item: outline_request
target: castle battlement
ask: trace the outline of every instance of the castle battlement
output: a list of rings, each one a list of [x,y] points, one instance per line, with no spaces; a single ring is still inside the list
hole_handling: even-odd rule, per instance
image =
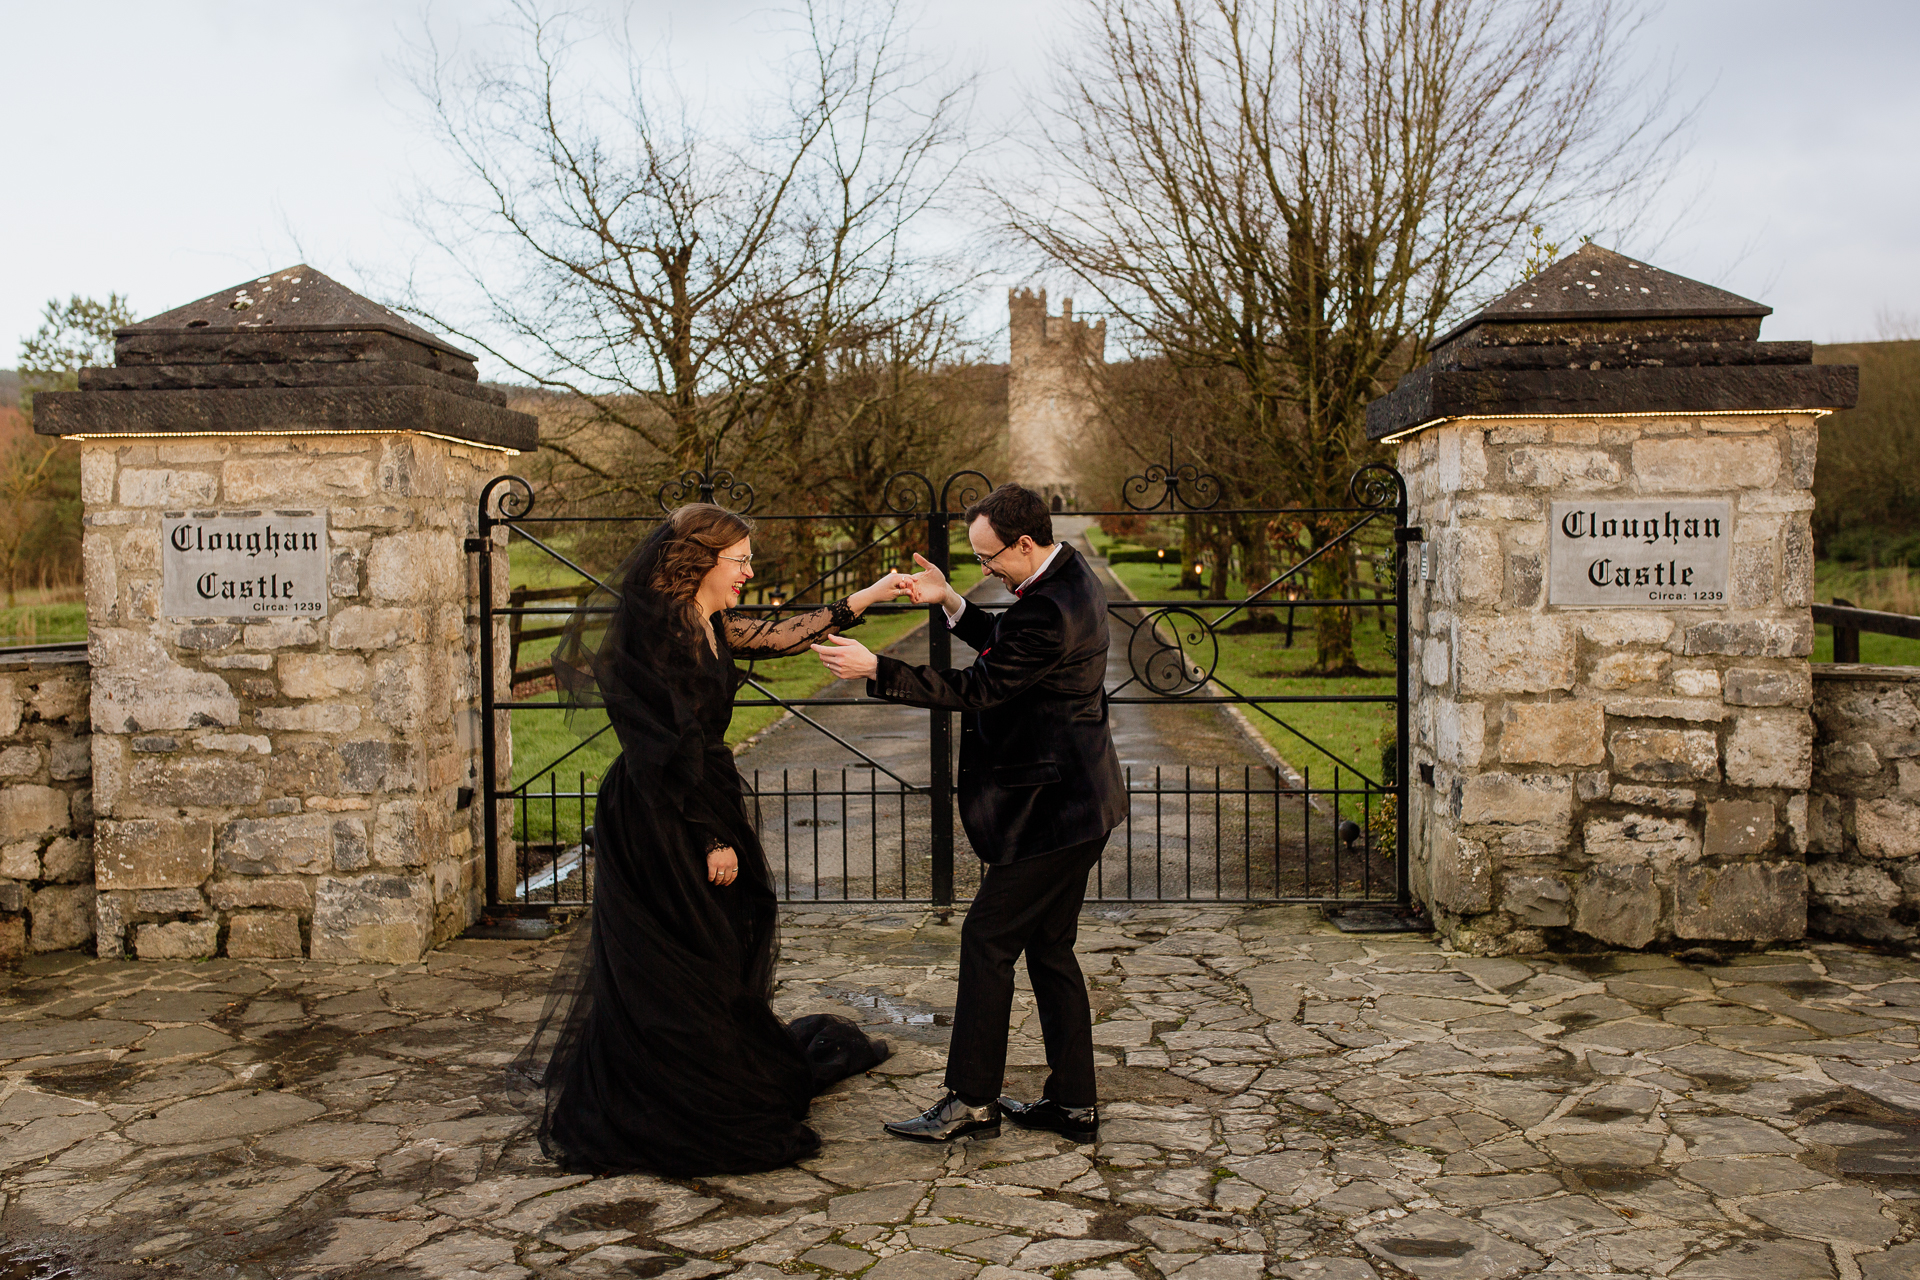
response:
[[[1073,298],[1063,298],[1060,316],[1049,316],[1047,291],[1010,287],[1008,303],[1012,358],[1018,362],[1022,354],[1032,357],[1042,348],[1056,348],[1080,361],[1091,357],[1096,363],[1103,362],[1106,322],[1102,319],[1090,322],[1073,318]]]

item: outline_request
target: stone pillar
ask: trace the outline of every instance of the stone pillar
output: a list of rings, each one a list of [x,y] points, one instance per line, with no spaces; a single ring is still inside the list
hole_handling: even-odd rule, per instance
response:
[[[83,371],[78,392],[40,396],[35,429],[81,440],[90,661],[97,943],[101,954],[159,958],[212,955],[409,962],[474,919],[482,895],[476,786],[477,586],[466,549],[480,487],[535,441],[535,422],[478,382],[471,357],[304,265],[233,288],[118,332],[115,368]]]
[[[1758,342],[1763,306],[1588,245],[1436,341],[1430,362],[1369,408],[1369,435],[1395,443],[1422,543],[1414,549],[1409,662],[1415,665],[1410,805],[1414,891],[1455,945],[1484,954],[1604,944],[1635,948],[1681,940],[1755,941],[1804,935],[1811,726],[1812,489],[1819,416],[1854,403],[1855,369],[1812,365],[1810,344]]]

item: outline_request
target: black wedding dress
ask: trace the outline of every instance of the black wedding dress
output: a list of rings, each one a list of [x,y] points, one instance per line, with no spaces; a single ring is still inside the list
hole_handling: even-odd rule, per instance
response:
[[[547,1091],[539,1134],[544,1151],[568,1172],[708,1175],[776,1169],[817,1153],[821,1141],[805,1122],[811,1098],[841,1079],[878,1064],[888,1051],[847,1019],[815,1014],[785,1025],[770,1008],[777,951],[775,894],[766,858],[747,811],[745,787],[724,740],[739,677],[732,659],[785,655],[856,620],[844,602],[771,624],[729,611],[708,620],[716,644],[709,645],[675,603],[648,587],[666,531],[663,525],[611,579],[620,592],[598,592],[575,614],[554,660],[558,681],[574,706],[604,708],[622,748],[597,792],[591,928],[561,963],[543,1019],[520,1064]],[[730,886],[709,882],[705,854],[721,844],[735,849],[740,871]]]

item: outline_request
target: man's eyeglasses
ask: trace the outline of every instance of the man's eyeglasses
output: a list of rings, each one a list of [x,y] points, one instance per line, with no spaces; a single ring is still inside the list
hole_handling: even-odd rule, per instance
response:
[[[984,567],[990,567],[993,560],[1011,548],[1004,546],[990,555],[984,556],[975,553],[975,559]]]

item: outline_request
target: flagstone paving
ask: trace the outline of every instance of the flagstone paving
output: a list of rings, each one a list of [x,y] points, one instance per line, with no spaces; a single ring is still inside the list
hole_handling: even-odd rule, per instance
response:
[[[1089,911],[1080,946],[1094,989],[1105,1106],[1101,1142],[1085,1147],[1017,1130],[947,1149],[886,1140],[878,1126],[938,1097],[959,930],[918,912],[800,910],[787,916],[781,1011],[840,1009],[874,1025],[897,1049],[881,1070],[845,1083],[814,1106],[825,1150],[798,1170],[694,1180],[565,1177],[543,1160],[509,1072],[564,942],[459,941],[414,966],[335,966],[286,961],[137,964],[53,954],[0,976],[0,1276],[399,1277],[517,1280],[528,1277],[859,1275],[875,1280],[1137,1280],[1356,1280],[1553,1275],[1711,1280],[1909,1280],[1920,1271],[1920,967],[1912,958],[1818,944],[1752,954],[1482,959],[1451,954],[1419,936],[1339,936],[1304,910],[1176,906]],[[1034,1016],[1023,991],[1009,1084],[1030,1096],[1044,1075]]]

